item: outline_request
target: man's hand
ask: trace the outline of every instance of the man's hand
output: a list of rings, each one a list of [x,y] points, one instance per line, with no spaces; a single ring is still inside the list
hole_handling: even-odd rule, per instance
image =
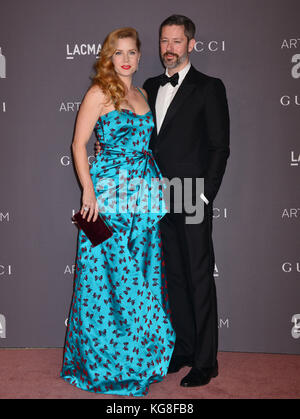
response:
[[[99,140],[96,140],[94,150],[95,148],[95,156],[97,156],[101,150],[101,148]]]

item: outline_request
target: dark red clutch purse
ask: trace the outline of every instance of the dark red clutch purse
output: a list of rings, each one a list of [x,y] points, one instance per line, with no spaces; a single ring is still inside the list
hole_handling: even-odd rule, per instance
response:
[[[97,219],[95,222],[91,219],[88,223],[86,214],[86,218],[83,218],[79,210],[71,219],[77,224],[79,228],[81,228],[93,245],[96,246],[108,239],[112,236],[113,232],[111,228],[99,213]]]

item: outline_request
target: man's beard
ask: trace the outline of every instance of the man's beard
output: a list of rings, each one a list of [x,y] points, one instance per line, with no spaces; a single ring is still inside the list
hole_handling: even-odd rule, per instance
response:
[[[188,55],[188,52],[186,51],[187,52],[180,57],[179,58],[178,54],[167,52],[163,55],[161,57],[165,67],[168,69],[173,69],[177,67],[183,62],[185,61]],[[170,54],[174,56],[177,59],[171,63],[170,64],[165,56],[168,54],[169,56]]]

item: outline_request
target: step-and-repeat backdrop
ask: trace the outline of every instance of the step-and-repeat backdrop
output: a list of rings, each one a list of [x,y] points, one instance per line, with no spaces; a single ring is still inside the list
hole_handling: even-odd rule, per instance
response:
[[[188,0],[158,1],[132,0],[125,2],[121,0],[10,0],[0,4],[0,176],[1,183],[0,200],[0,347],[63,347],[73,286],[78,231],[70,217],[80,207],[81,193],[72,158],[71,146],[77,112],[83,97],[90,84],[94,64],[106,34],[119,27],[132,26],[138,30],[142,43],[142,58],[134,84],[141,86],[146,78],[163,72],[158,52],[158,25],[173,13],[188,15],[197,26],[195,47],[190,60],[198,70],[222,79],[227,89],[231,120],[231,153],[221,189],[214,203],[214,241],[216,257],[215,278],[218,293],[220,350],[300,354],[300,256],[299,251],[300,195],[299,191],[300,157],[299,129],[300,125],[300,0]],[[93,161],[94,135],[88,145],[89,162]]]

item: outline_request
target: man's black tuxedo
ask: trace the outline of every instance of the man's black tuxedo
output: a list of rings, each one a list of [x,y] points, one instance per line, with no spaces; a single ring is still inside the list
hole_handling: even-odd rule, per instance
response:
[[[221,80],[203,74],[191,66],[179,89],[169,107],[158,135],[154,129],[150,143],[150,147],[163,175],[167,177],[203,177],[205,181],[205,196],[211,203],[214,199],[220,186],[229,154],[229,122],[228,109],[225,89]],[[149,104],[155,116],[155,103],[160,81],[160,76],[146,80],[143,86],[147,92]]]
[[[160,221],[161,229],[172,320],[176,334],[174,356],[188,357],[195,367],[212,367],[216,364],[218,340],[216,293],[214,279],[214,253],[212,239],[212,205],[220,186],[224,174],[229,153],[229,115],[225,88],[221,80],[201,73],[191,66],[168,109],[158,135],[154,128],[150,143],[155,159],[164,177],[195,178],[204,178],[204,194],[210,203],[205,208],[203,221],[199,224],[185,224],[185,214],[169,213]],[[155,104],[160,82],[160,76],[146,80],[143,87],[147,91],[149,104],[156,119]]]

